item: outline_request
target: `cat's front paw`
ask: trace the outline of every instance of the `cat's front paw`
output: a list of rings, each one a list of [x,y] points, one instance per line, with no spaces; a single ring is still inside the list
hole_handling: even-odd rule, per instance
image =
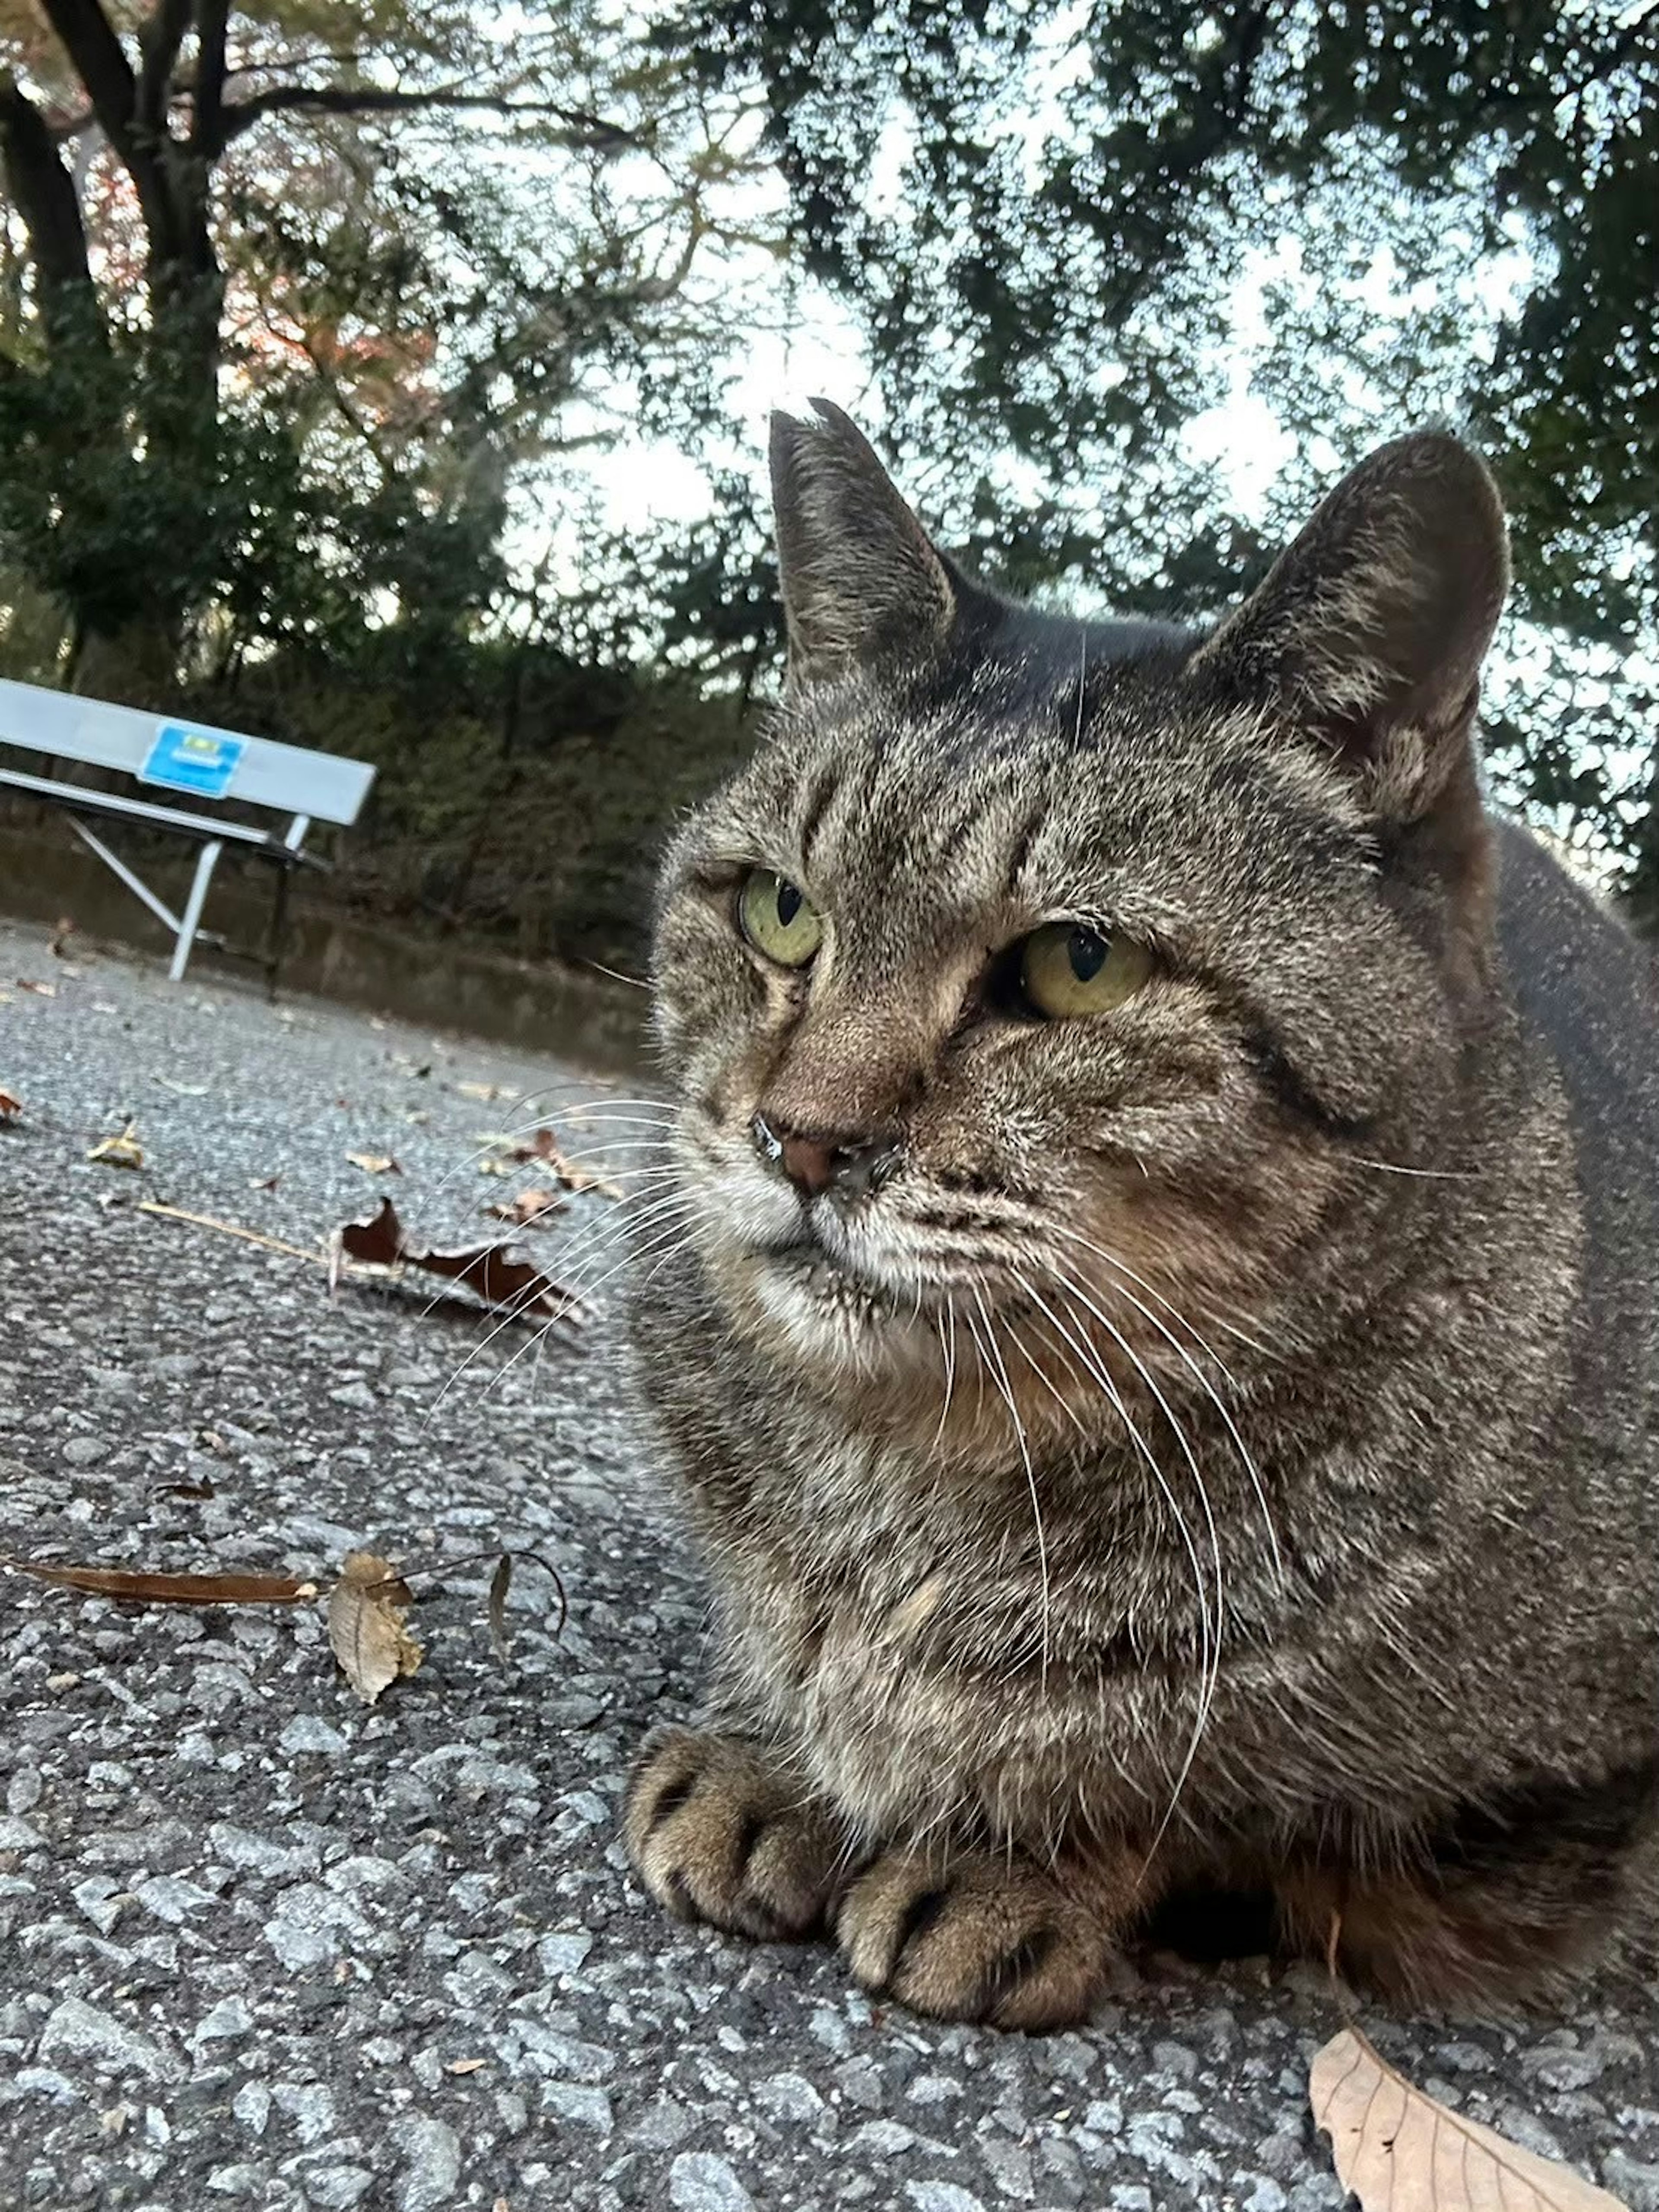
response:
[[[651,1896],[679,1918],[706,1921],[724,1930],[755,1940],[775,1941],[805,1936],[819,1925],[845,1872],[842,1835],[827,1810],[772,1767],[759,1747],[737,1738],[677,1728],[648,1743],[630,1783],[624,1817],[625,1839],[635,1864]]]
[[[1033,2031],[1065,2027],[1085,2019],[1106,1985],[1113,1955],[1112,1918],[1103,1899],[1074,1892],[1055,1875],[1033,1864],[988,1853],[967,1851],[945,1863],[902,1850],[879,1857],[852,1886],[840,1905],[834,1930],[855,1979],[862,1987],[937,2018],[989,2023],[1001,2028]]]

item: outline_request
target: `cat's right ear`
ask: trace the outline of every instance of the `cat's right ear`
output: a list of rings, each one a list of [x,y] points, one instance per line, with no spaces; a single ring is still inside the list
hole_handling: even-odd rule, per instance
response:
[[[956,617],[956,593],[951,573],[862,434],[839,407],[817,398],[809,419],[775,413],[772,419],[770,456],[781,583],[787,624],[791,682],[832,679],[855,668],[899,658],[923,659],[947,637]]]

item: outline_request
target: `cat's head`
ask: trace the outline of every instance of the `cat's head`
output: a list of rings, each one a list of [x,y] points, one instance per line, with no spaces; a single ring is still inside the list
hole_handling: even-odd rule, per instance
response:
[[[812,420],[778,419],[772,456],[791,661],[787,687],[750,763],[690,822],[666,862],[654,961],[659,1033],[683,1109],[675,1149],[692,1246],[732,1326],[811,1387],[866,1395],[873,1414],[918,1433],[1013,1399],[1030,1426],[1098,1424],[1109,1384],[1126,1398],[1188,1382],[1208,1359],[1295,1321],[1295,1295],[1323,1285],[1398,1231],[1415,1188],[1389,1168],[1436,1169],[1455,1142],[1460,1051],[1487,997],[1490,869],[1471,738],[1478,674],[1506,585],[1504,520],[1490,477],[1456,440],[1424,433],[1382,447],[1335,489],[1251,599],[1210,630],[1068,621],[1009,605],[969,580],[933,545],[854,425],[822,401]]]

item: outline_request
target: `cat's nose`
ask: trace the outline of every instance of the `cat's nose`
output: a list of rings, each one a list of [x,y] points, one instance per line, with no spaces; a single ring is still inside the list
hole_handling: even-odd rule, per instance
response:
[[[808,1198],[828,1193],[842,1199],[856,1199],[877,1186],[896,1162],[897,1149],[890,1138],[872,1132],[803,1130],[756,1112],[751,1122],[751,1133],[757,1150]]]

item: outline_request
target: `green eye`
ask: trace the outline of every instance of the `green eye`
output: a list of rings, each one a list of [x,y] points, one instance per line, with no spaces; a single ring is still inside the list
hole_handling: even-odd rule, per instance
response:
[[[1146,949],[1121,937],[1109,938],[1082,924],[1059,921],[1036,931],[1024,943],[1020,969],[1021,988],[1030,1006],[1054,1018],[1085,1017],[1110,1012],[1136,994],[1149,978],[1153,963]]]
[[[785,967],[803,967],[817,951],[823,933],[821,918],[796,885],[771,871],[756,869],[744,880],[738,899],[738,920],[746,939],[766,957]]]

